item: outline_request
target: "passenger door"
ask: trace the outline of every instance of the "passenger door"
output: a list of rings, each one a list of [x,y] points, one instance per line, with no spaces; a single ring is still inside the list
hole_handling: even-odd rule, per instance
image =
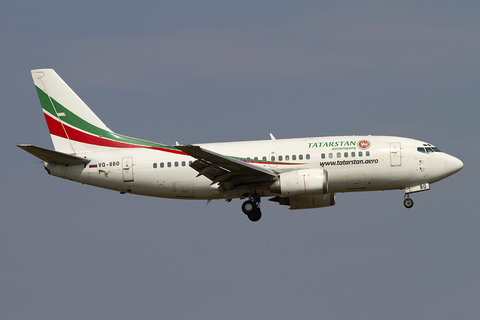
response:
[[[390,154],[391,166],[401,166],[402,162],[401,157],[401,144],[397,142],[391,142],[390,145]]]
[[[126,182],[134,181],[133,170],[133,158],[131,157],[126,157],[122,159],[122,165],[123,181]]]

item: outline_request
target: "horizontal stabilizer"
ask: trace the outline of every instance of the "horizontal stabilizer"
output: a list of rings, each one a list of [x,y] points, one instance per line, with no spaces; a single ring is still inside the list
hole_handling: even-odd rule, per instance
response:
[[[38,158],[48,163],[53,163],[63,165],[76,165],[89,163],[91,160],[59,152],[27,144],[22,144],[17,146],[33,155]]]

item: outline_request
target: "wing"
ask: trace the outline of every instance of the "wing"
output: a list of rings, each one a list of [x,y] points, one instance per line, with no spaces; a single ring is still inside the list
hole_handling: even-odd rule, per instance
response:
[[[174,146],[178,149],[197,159],[190,166],[198,172],[197,177],[203,175],[212,181],[212,184],[219,183],[223,191],[228,190],[232,190],[240,186],[255,184],[270,183],[277,177],[276,173],[270,170],[233,158],[207,150],[198,146],[187,145],[181,146]]]

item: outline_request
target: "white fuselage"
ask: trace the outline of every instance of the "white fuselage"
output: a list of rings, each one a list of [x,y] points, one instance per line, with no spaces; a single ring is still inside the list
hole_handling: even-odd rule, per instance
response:
[[[398,189],[439,181],[461,169],[461,160],[442,152],[419,152],[418,147],[431,146],[424,142],[407,138],[383,136],[333,136],[326,137],[218,143],[200,144],[202,148],[247,162],[273,171],[279,174],[289,171],[305,169],[325,169],[328,173],[328,193]],[[227,194],[219,192],[217,184],[203,176],[188,165],[197,159],[190,156],[142,148],[124,148],[76,155],[90,159],[90,164],[68,166],[44,163],[47,169],[52,175],[82,183],[122,192],[165,198],[205,199],[237,198],[249,190],[238,189]],[[278,195],[267,188],[257,187],[256,193],[262,196],[274,196]]]

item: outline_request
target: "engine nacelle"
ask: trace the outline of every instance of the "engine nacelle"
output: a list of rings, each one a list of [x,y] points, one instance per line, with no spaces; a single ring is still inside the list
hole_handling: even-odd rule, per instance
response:
[[[336,196],[333,192],[328,194],[315,196],[297,197],[289,197],[291,198],[283,197],[278,196],[268,200],[270,201],[277,202],[281,205],[289,205],[291,210],[316,208],[332,206],[335,205],[336,200]]]
[[[301,197],[297,197],[289,198],[290,209],[292,210],[326,207],[335,205],[336,198],[335,194],[331,193],[330,194],[320,195],[322,196]]]
[[[328,192],[328,172],[323,169],[305,169],[299,170],[281,173],[275,182],[270,187],[271,192],[280,194],[285,197],[306,196],[311,196],[327,194]]]

